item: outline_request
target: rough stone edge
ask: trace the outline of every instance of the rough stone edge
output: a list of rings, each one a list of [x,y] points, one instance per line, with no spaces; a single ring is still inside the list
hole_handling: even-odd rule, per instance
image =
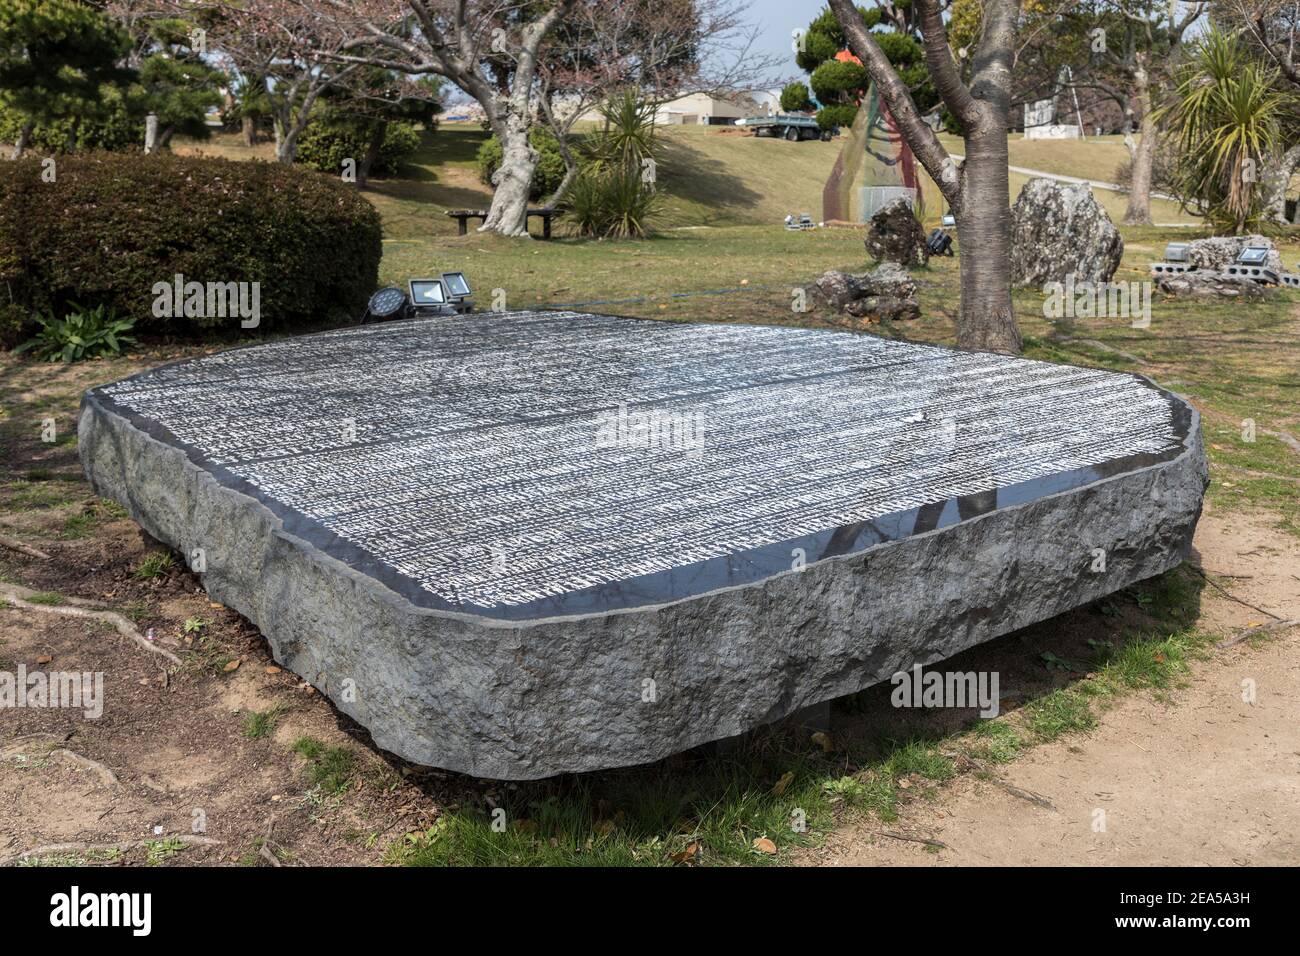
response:
[[[420,607],[286,531],[263,503],[225,487],[178,448],[154,439],[86,394],[79,418],[79,452],[95,492],[121,503],[148,533],[187,554],[201,545],[207,553],[203,584],[212,597],[247,617],[265,636],[277,661],[302,676],[370,731],[377,746],[415,762],[492,778],[521,779],[647,763],[706,742],[731,737],[811,705],[857,691],[917,664],[929,664],[1176,567],[1188,555],[1208,476],[1198,413],[1192,408],[1183,450],[1176,458],[852,554],[817,561],[808,567],[662,605],[523,622],[494,620]],[[1093,547],[1108,551],[1107,573],[1095,576],[1087,571]],[[646,679],[654,680],[656,702],[642,702]],[[152,507],[141,508],[135,489],[146,490]]]

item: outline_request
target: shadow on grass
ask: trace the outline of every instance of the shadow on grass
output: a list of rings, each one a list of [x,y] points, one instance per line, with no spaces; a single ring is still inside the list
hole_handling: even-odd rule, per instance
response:
[[[941,783],[963,772],[985,772],[1036,744],[1093,728],[1109,702],[1127,691],[1150,688],[1161,694],[1178,685],[1209,639],[1195,630],[1203,580],[1186,565],[1069,613],[971,649],[933,667],[946,671],[998,673],[1002,712],[994,719],[980,718],[978,708],[904,709],[892,706],[889,681],[833,703],[829,741],[780,724],[754,732],[741,745],[722,754],[712,745],[644,767],[568,776],[521,784],[486,781],[412,767],[390,757],[445,813],[426,831],[408,834],[388,847],[388,862],[410,865],[583,865],[762,864],[784,860],[791,849],[816,845],[836,823],[857,814],[888,823],[904,803],[928,798]]]

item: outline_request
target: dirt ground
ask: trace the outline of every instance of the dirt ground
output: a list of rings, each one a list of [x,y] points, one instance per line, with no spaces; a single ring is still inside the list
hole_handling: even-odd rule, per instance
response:
[[[832,834],[826,845],[802,854],[798,862],[813,865],[1295,865],[1300,862],[1300,627],[1291,627],[1265,643],[1244,642],[1216,649],[1209,660],[1193,664],[1191,683],[1163,700],[1147,692],[1131,695],[1105,714],[1094,732],[1038,746],[986,778],[966,773],[940,789],[934,799],[907,804],[894,825],[857,821]],[[1266,522],[1241,515],[1205,515],[1194,541],[1205,571],[1228,582],[1234,596],[1285,619],[1300,619],[1300,543],[1270,530]],[[1271,618],[1209,587],[1202,595],[1202,626],[1226,637]],[[1255,692],[1253,704],[1242,700],[1251,681]]]
[[[143,583],[126,574],[152,547],[129,520],[118,518],[98,531],[92,580],[66,581],[65,592],[123,607],[159,605],[162,613],[137,625],[156,645],[183,656],[179,670],[97,620],[26,608],[16,599],[0,612],[0,667],[104,673],[105,714],[95,721],[67,709],[8,710],[0,746],[0,860],[31,853],[44,862],[92,860],[185,864],[328,865],[382,863],[387,846],[461,803],[491,801],[496,784],[408,767],[368,747],[362,734],[299,679],[274,667],[259,636],[236,615],[210,602],[183,570]],[[852,818],[816,849],[798,852],[793,862],[821,865],[1091,863],[1255,864],[1300,862],[1300,629],[1292,628],[1264,642],[1239,642],[1194,665],[1192,683],[1163,700],[1150,693],[1133,694],[1103,716],[1095,732],[1036,747],[987,778],[964,773],[926,798],[904,803],[894,824]],[[1209,513],[1195,539],[1204,568],[1240,599],[1284,618],[1300,618],[1300,542],[1272,530],[1264,518]],[[291,748],[304,735],[357,755],[356,784],[342,800],[310,785],[308,762]],[[1272,619],[1208,586],[1200,602],[1203,625],[1225,636]],[[265,737],[249,738],[245,715],[274,709],[282,714]],[[206,621],[198,635],[185,635],[180,621]],[[1242,702],[1244,680],[1255,681],[1256,702]],[[941,842],[940,847],[879,835],[883,832]],[[58,585],[58,572],[47,565],[41,577],[46,587]],[[1105,812],[1105,830],[1094,828],[1098,810]]]

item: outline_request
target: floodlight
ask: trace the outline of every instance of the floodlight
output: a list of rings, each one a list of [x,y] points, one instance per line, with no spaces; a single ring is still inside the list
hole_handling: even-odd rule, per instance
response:
[[[1184,262],[1188,261],[1189,251],[1189,244],[1182,242],[1172,242],[1167,244],[1164,254],[1164,258],[1166,262]]]
[[[457,300],[469,297],[473,293],[463,272],[450,272],[442,274],[441,279],[445,290],[450,297]]]
[[[375,292],[371,297],[368,304],[368,314],[376,318],[388,318],[404,312],[407,306],[407,295],[398,287],[386,287]]]
[[[447,301],[444,285],[440,278],[432,279],[409,279],[410,300],[416,308],[433,307],[444,305]]]
[[[1264,246],[1247,246],[1241,251],[1237,257],[1236,262],[1242,265],[1253,265],[1257,266],[1266,264],[1271,248]]]

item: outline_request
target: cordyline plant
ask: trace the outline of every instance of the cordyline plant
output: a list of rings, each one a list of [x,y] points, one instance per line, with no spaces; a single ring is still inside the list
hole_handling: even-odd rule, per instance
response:
[[[1212,28],[1197,41],[1192,59],[1180,71],[1168,105],[1158,111],[1158,119],[1166,123],[1179,142],[1178,191],[1186,204],[1208,218],[1216,227],[1227,228],[1238,234],[1258,224],[1263,206],[1258,185],[1266,162],[1277,153],[1289,97],[1279,86],[1279,70],[1258,60],[1239,38]]]

